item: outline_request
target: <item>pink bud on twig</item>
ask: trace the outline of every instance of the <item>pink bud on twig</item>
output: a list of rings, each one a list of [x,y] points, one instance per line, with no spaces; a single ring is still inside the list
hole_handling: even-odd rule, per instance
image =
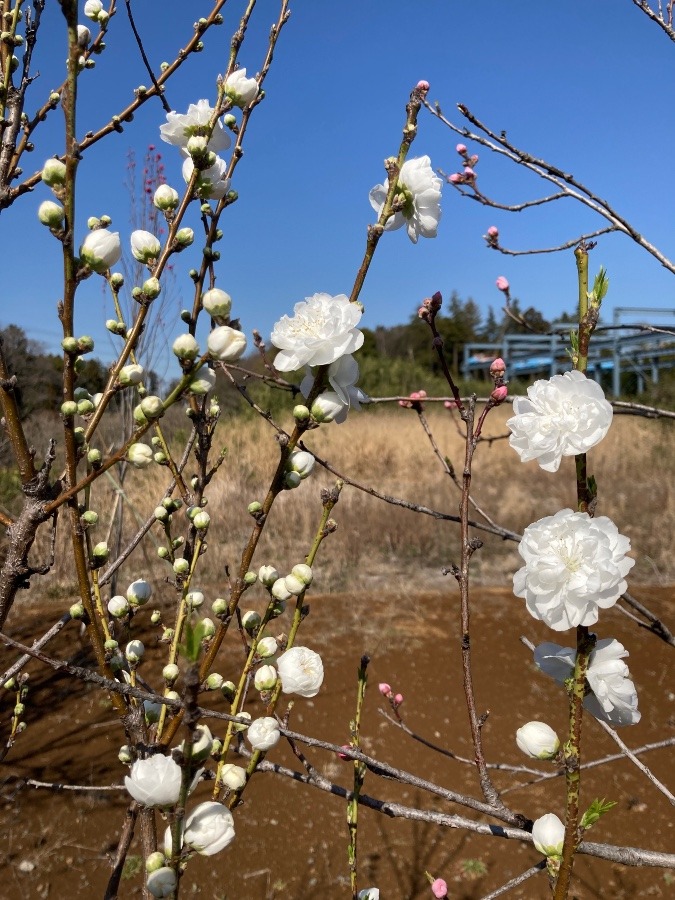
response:
[[[466,166],[463,173],[466,180],[471,180],[475,178],[475,173],[471,167],[467,166]]]
[[[499,276],[496,280],[496,285],[499,290],[505,293],[509,291],[509,283],[505,276]]]
[[[497,227],[495,226],[490,226],[487,231],[487,235],[492,238],[497,238],[499,235],[499,231]]]
[[[431,885],[431,889],[433,896],[439,900],[443,900],[447,897],[447,893],[448,889],[447,884],[442,878],[438,878],[433,881]]]
[[[428,81],[424,80],[420,80],[416,86],[416,90],[420,91],[425,93],[429,91],[430,85]]]
[[[508,394],[508,389],[506,385],[502,385],[495,387],[491,394],[491,397],[495,404],[501,404],[506,398]]]
[[[461,155],[465,155],[467,153],[467,149],[466,145],[465,145],[461,143],[457,144],[456,149],[457,153]]]
[[[448,181],[449,182],[453,184],[457,184],[462,182],[462,177],[461,175],[457,173],[452,173],[454,174],[449,175],[447,179]]]
[[[378,686],[379,691],[383,696],[387,696],[392,693],[391,686],[387,683],[380,683]]]
[[[402,694],[399,693],[394,696],[393,701],[394,708],[398,708],[403,702],[404,699]]]
[[[489,370],[490,376],[494,378],[503,376],[505,372],[505,364],[503,358],[496,358],[492,363]]]
[[[349,761],[351,758],[345,754],[338,751],[337,755],[341,760],[345,761]],[[347,744],[342,744],[343,749],[350,750],[352,749],[351,745]]]

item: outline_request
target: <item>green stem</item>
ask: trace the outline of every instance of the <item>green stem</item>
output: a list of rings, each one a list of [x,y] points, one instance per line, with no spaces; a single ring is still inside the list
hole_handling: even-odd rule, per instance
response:
[[[578,354],[575,364],[576,369],[585,373],[587,369],[588,357],[588,346],[592,329],[588,327],[588,276],[589,262],[588,253],[585,247],[579,246],[574,251],[577,268],[578,278],[579,343]]]
[[[358,809],[360,793],[365,778],[366,766],[358,760],[353,760],[354,771],[353,792],[347,803],[347,821],[349,834],[348,855],[348,860],[350,871],[350,882],[353,900],[358,899],[357,871],[358,845],[357,843]],[[367,682],[367,667],[370,660],[365,654],[361,659],[358,675],[356,713],[354,720],[350,723],[351,739],[351,748],[359,750],[359,744],[361,718]]]

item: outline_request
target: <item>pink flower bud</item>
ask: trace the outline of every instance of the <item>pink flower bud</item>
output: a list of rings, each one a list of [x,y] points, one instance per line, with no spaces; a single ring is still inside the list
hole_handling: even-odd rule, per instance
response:
[[[426,399],[427,395],[427,394],[425,390],[421,390],[417,392],[419,397],[419,399]]]
[[[341,760],[345,761],[349,761],[350,759],[351,758],[343,753],[339,752],[338,751],[337,755]],[[352,750],[351,745],[347,744],[342,744],[343,749]]]
[[[487,235],[492,238],[497,238],[499,235],[499,231],[497,227],[495,226],[490,226],[487,231]]]
[[[425,80],[420,80],[416,86],[416,90],[423,92],[428,92],[430,88],[429,82]]]
[[[386,697],[392,692],[391,686],[387,683],[381,683],[377,686],[381,694]]]
[[[426,319],[429,316],[428,307],[424,306],[421,306],[418,310],[418,317],[422,319]]]
[[[444,407],[449,410],[453,409],[457,406],[455,401],[445,400],[444,403]]]
[[[470,180],[475,178],[475,173],[471,167],[467,166],[466,166],[463,173],[465,178]]]
[[[508,389],[506,385],[501,385],[492,390],[491,397],[496,404],[502,403],[506,398],[508,393]]]
[[[415,391],[416,392],[411,392],[409,396],[411,400],[418,400],[422,399],[420,393]]]
[[[489,370],[491,377],[498,377],[503,375],[505,371],[505,364],[503,358],[496,358],[492,363]]]
[[[403,400],[399,400],[398,403],[398,405],[405,408],[409,406],[408,405],[407,401]]]
[[[447,179],[450,183],[455,184],[461,183],[462,179],[461,175],[457,173],[452,173]]]
[[[499,290],[505,292],[505,293],[509,291],[509,283],[507,279],[503,276],[499,276],[496,280],[496,285]]]
[[[447,884],[442,878],[438,878],[433,881],[431,885],[431,889],[433,896],[439,900],[442,900],[447,897],[447,893],[448,889]]]
[[[403,702],[404,699],[402,694],[399,693],[394,696],[393,701],[393,702],[395,706],[396,707],[400,706]]]
[[[461,143],[456,145],[456,149],[457,153],[461,155],[465,155],[467,152],[467,146]]]
[[[478,162],[479,158],[477,154],[473,154],[468,160],[468,164],[471,166],[475,166]]]

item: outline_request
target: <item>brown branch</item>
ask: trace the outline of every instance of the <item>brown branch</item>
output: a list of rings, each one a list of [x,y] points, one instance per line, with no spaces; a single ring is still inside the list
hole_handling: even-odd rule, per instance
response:
[[[135,23],[131,8],[131,0],[125,0],[125,5],[130,25],[145,67],[154,86],[156,93],[160,100],[166,113],[173,112],[165,96],[163,87],[159,85],[145,52],[141,38]]]

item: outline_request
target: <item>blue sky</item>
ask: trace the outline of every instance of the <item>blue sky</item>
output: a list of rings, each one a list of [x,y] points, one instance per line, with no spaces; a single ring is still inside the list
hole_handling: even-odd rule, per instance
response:
[[[240,200],[224,214],[218,285],[228,291],[246,332],[256,327],[267,337],[275,320],[313,292],[349,293],[364,250],[367,224],[374,220],[367,191],[383,179],[383,160],[397,151],[408,93],[422,77],[431,83],[430,95],[457,124],[456,102],[462,102],[498,132],[505,128],[514,144],[563,168],[605,198],[668,256],[675,256],[675,193],[670,162],[675,141],[671,93],[675,72],[675,46],[627,0],[569,0],[562,4],[489,0],[479,8],[440,0],[363,0],[291,2],[292,16],[280,39],[263,101],[254,116],[234,182]],[[503,244],[515,248],[551,246],[604,223],[570,200],[516,215],[492,211],[461,197],[446,184],[438,238],[413,245],[402,230],[383,236],[361,298],[366,308],[364,326],[405,322],[424,298],[437,290],[473,297],[483,310],[501,305],[494,278],[503,273],[524,306],[537,306],[550,318],[574,308],[576,289],[573,253],[512,259],[487,250],[482,237],[489,225],[498,225]],[[61,338],[56,312],[61,274],[59,245],[34,217],[38,204],[51,193],[41,185],[0,216],[4,266],[0,324],[16,323],[53,350]],[[109,137],[86,154],[79,168],[78,237],[85,237],[87,216],[108,213],[128,245],[129,201],[124,186],[129,148],[140,158],[150,142],[162,148],[169,184],[182,188],[179,152],[158,140],[164,113],[157,100],[149,102],[122,134]],[[80,133],[99,126],[125,105],[134,87],[147,81],[122,5],[109,28],[106,50],[81,78]],[[611,276],[606,318],[614,306],[674,307],[675,279],[653,259],[619,234],[603,238],[591,257],[592,271],[605,264]],[[225,24],[206,35],[204,52],[191,58],[166,90],[170,106],[181,112],[202,97],[213,98],[216,75],[226,68],[229,40],[244,3],[232,1],[225,6]],[[209,3],[135,3],[137,23],[155,67],[187,41],[195,18],[208,12]],[[513,203],[542,195],[544,183],[470,145],[481,156],[477,169],[481,190],[502,202]],[[56,4],[48,4],[29,111],[61,80],[67,44]],[[110,361],[114,349],[103,324],[112,311],[97,278],[90,278],[78,291],[76,329],[97,339],[95,355]],[[423,110],[411,156],[429,155],[434,166],[451,173],[458,167],[457,138]],[[277,3],[259,0],[239,60],[252,74],[260,67]],[[57,109],[36,136],[36,151],[23,159],[27,173],[63,147],[61,113]],[[187,274],[198,254],[175,258],[175,292],[190,302],[192,286]],[[197,207],[185,223],[197,226]]]

